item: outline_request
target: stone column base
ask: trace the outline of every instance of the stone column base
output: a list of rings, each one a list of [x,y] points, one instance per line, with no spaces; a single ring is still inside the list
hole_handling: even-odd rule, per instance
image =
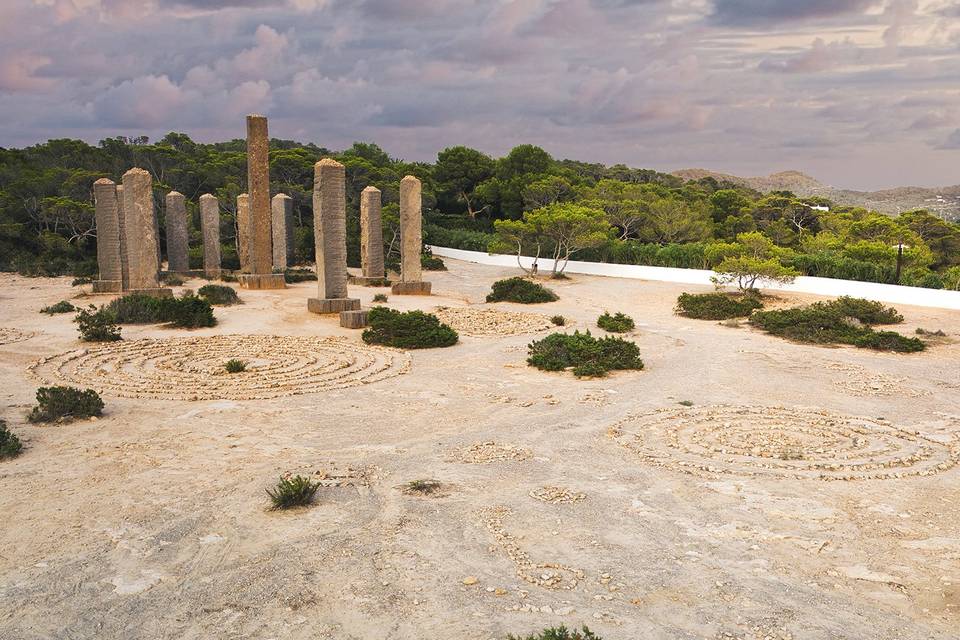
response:
[[[385,277],[383,277],[349,276],[349,282],[352,284],[368,287],[386,287],[391,285],[391,282]]]
[[[273,290],[286,288],[284,274],[242,274],[238,276],[238,283],[241,288],[255,290],[262,290],[269,289]]]
[[[173,297],[173,290],[170,288],[149,288],[145,289],[131,289],[123,293],[126,295],[142,295],[160,298],[168,298]]]
[[[319,314],[329,314],[360,310],[360,299],[342,298],[330,299],[308,298],[308,311]]]
[[[122,292],[122,281],[116,280],[96,280],[92,282],[92,293],[118,293]]]
[[[368,310],[349,310],[349,311],[340,311],[340,326],[344,328],[359,329],[368,325]]]
[[[431,295],[431,282],[417,281],[415,282],[399,282],[392,284],[392,295]]]

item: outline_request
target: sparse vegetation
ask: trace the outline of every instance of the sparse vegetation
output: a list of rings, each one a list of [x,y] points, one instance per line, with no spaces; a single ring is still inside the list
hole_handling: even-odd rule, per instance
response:
[[[114,315],[105,308],[98,309],[93,305],[89,305],[89,309],[79,309],[74,320],[78,325],[81,340],[87,342],[111,342],[121,340],[121,328],[116,324]]]
[[[388,297],[387,295],[382,293],[378,293],[373,296],[372,301],[375,302],[386,302],[388,301]]]
[[[197,293],[198,297],[205,300],[212,305],[219,306],[227,306],[242,303],[236,291],[231,287],[223,285],[212,284],[208,284],[199,288]]]
[[[755,310],[763,308],[763,303],[759,295],[753,292],[741,294],[718,292],[703,294],[695,294],[683,293],[678,298],[675,312],[679,315],[690,318],[708,320],[724,320],[748,317]]]
[[[188,294],[178,298],[163,298],[137,294],[130,294],[114,300],[105,308],[119,324],[167,324],[172,327],[187,328],[207,327],[214,326],[216,322],[211,304],[207,300]]]
[[[223,365],[227,373],[233,374],[242,372],[246,370],[246,364],[244,361],[237,359],[230,359]]]
[[[631,331],[635,328],[635,322],[631,317],[621,312],[612,315],[608,312],[604,312],[597,320],[597,326],[606,331],[616,333],[623,333]]]
[[[549,628],[545,629],[539,633],[530,635],[524,637],[508,635],[506,640],[602,640],[602,638],[593,633],[585,626],[579,631],[575,630],[569,631],[563,626],[555,628]]]
[[[311,504],[320,485],[311,481],[305,477],[297,475],[291,478],[281,478],[275,487],[266,491],[271,500],[273,509],[286,509]]]
[[[513,277],[495,282],[492,286],[492,292],[486,296],[486,302],[494,302],[505,301],[528,304],[551,302],[558,300],[558,296],[552,291],[537,283],[521,277]]]
[[[50,315],[74,312],[78,309],[71,302],[62,299],[61,301],[52,305],[42,308],[39,312]]]
[[[572,369],[574,374],[579,377],[602,377],[612,370],[640,370],[644,366],[635,343],[612,337],[594,338],[589,331],[582,333],[576,330],[573,334],[555,333],[528,345],[528,364],[543,370],[554,371]]]
[[[21,453],[22,449],[22,443],[16,435],[9,431],[5,420],[0,419],[0,459],[15,457]]]
[[[29,421],[35,423],[60,421],[61,422],[101,415],[104,404],[98,393],[93,390],[87,390],[64,386],[40,387],[36,393],[37,405],[33,408],[28,416]]]
[[[421,266],[424,270],[431,271],[446,271],[447,269],[443,261],[440,257],[434,256],[430,250],[425,247],[421,255]]]
[[[683,400],[678,402],[678,404],[682,406],[689,407],[694,406],[694,402],[693,402],[689,400]]]
[[[424,479],[409,481],[403,487],[403,493],[425,495],[429,495],[439,490],[442,484],[436,480]]]
[[[361,334],[365,343],[382,345],[405,349],[447,347],[457,343],[459,334],[450,327],[440,322],[436,316],[418,310],[402,312],[384,307],[378,306],[371,309],[368,315],[369,327]]]
[[[921,328],[917,328],[915,332],[918,335],[922,336],[939,338],[940,337],[946,337],[947,334],[942,330],[938,330],[932,331]]]
[[[796,341],[820,344],[849,344],[859,347],[885,351],[906,352],[915,352],[924,350],[926,346],[921,340],[904,336],[892,331],[875,332],[869,324],[893,324],[903,321],[902,317],[894,308],[885,308],[879,303],[855,298],[841,298],[830,302],[819,302],[807,306],[788,309],[755,312],[750,319],[750,323],[769,333]]]
[[[163,272],[160,277],[161,282],[171,286],[182,286],[185,282],[183,278],[179,274],[167,272]]]
[[[298,283],[308,281],[317,281],[317,274],[312,270],[304,268],[293,268],[284,271],[284,279],[287,284]]]
[[[551,323],[557,326],[566,326],[566,318],[561,315],[555,315],[550,318]]]

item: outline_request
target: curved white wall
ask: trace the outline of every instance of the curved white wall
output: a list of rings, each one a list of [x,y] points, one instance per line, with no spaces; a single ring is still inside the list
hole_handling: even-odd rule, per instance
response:
[[[875,283],[814,277],[799,277],[790,285],[764,285],[763,289],[791,291],[829,296],[840,296],[847,295],[892,303],[960,310],[960,291],[951,291]],[[603,276],[704,285],[712,285],[710,278],[714,275],[713,271],[632,265],[571,261],[566,268],[566,272]],[[481,264],[517,268],[517,256],[486,253],[430,246],[435,255]],[[552,270],[553,260],[541,258],[539,262],[541,273]],[[521,257],[524,266],[529,267],[534,260],[529,257]]]

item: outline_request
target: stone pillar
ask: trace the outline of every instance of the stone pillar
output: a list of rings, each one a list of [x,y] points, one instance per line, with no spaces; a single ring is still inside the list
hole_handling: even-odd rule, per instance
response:
[[[153,201],[152,180],[150,173],[144,169],[134,168],[123,174],[124,194],[124,213],[129,275],[129,288],[131,292],[160,296],[170,296],[173,292],[168,288],[161,288],[159,284],[159,275],[157,219]]]
[[[167,272],[183,274],[189,272],[189,260],[188,253],[189,241],[188,220],[185,196],[179,192],[173,191],[167,194],[165,201],[166,223],[166,238],[168,263]]]
[[[381,191],[375,187],[369,186],[362,191],[360,199],[360,244],[362,276],[353,280],[358,284],[366,286],[384,286],[385,280],[381,209]]]
[[[409,175],[400,180],[400,224],[401,246],[401,282],[393,284],[392,291],[394,295],[429,295],[431,291],[431,283],[422,281],[421,253],[422,243],[421,180]]]
[[[122,291],[122,275],[120,225],[116,183],[106,178],[101,178],[94,183],[95,217],[97,236],[97,254],[99,279],[93,282],[93,293],[116,293]]]
[[[203,241],[204,273],[207,278],[219,278],[221,274],[220,220],[219,204],[217,198],[210,194],[203,194],[199,200]]]
[[[237,197],[236,211],[237,221],[237,247],[240,270],[243,273],[250,273],[250,245],[251,225],[249,198],[248,194],[244,193]]]
[[[238,277],[240,287],[251,289],[280,289],[285,288],[284,274],[273,274],[272,227],[271,205],[269,190],[269,141],[267,117],[259,115],[248,115],[247,120],[247,153],[250,233],[247,244],[249,261],[249,274]]]
[[[345,170],[344,166],[333,159],[325,158],[315,164],[315,175],[313,196],[316,267],[318,279],[318,298],[308,299],[308,310],[315,313],[337,313],[361,309],[359,299],[348,299],[346,253]]]
[[[120,254],[122,281],[122,291],[127,291],[129,288],[129,275],[127,242],[125,228],[124,201],[124,188],[122,184],[118,184],[116,188],[118,223],[118,227],[120,239]]]
[[[294,242],[293,231],[293,201],[290,196],[281,193],[274,196],[271,202],[272,216],[273,264],[274,269],[285,270],[292,264]]]

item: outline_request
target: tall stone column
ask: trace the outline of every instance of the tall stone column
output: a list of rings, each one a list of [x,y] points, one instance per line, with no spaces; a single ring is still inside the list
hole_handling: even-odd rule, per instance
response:
[[[203,239],[204,273],[207,278],[219,278],[221,274],[220,220],[219,204],[217,198],[210,194],[204,194],[199,198],[201,221],[201,227]]]
[[[267,118],[261,115],[248,115],[247,120],[247,147],[250,235],[248,239],[249,275],[240,276],[239,281],[241,287],[252,289],[280,289],[285,288],[284,274],[273,274],[272,225],[269,179],[269,140]]]
[[[313,196],[316,267],[318,279],[318,298],[308,299],[308,310],[315,313],[335,313],[360,310],[360,300],[348,298],[346,252],[345,171],[344,165],[330,158],[325,158],[315,164],[315,175]]]
[[[97,252],[99,279],[93,282],[93,293],[114,293],[122,291],[122,275],[120,225],[116,183],[106,178],[101,178],[94,183],[95,217],[97,236]]]
[[[158,296],[170,296],[173,292],[168,288],[161,288],[159,284],[159,273],[157,219],[153,201],[152,178],[148,171],[134,167],[123,175],[125,232],[127,243],[129,278],[129,287],[132,292]]]
[[[165,199],[167,252],[168,262],[168,272],[177,273],[187,273],[189,269],[189,259],[188,254],[189,240],[188,221],[185,196],[179,192],[173,191],[168,193]]]
[[[393,284],[392,291],[395,295],[429,295],[431,291],[431,283],[422,281],[421,253],[422,247],[422,224],[421,181],[414,176],[408,175],[401,180],[400,189],[400,224],[401,246],[401,282]]]
[[[271,202],[272,216],[273,264],[274,269],[286,270],[292,262],[294,241],[293,234],[293,201],[290,196],[281,193],[274,196]]]
[[[122,280],[122,291],[127,291],[129,288],[129,278],[128,255],[127,242],[125,228],[124,201],[124,188],[122,184],[118,184],[116,188],[118,223],[118,228],[120,239],[120,256]]]
[[[249,195],[245,193],[238,196],[236,205],[237,227],[237,247],[240,270],[243,273],[250,273],[250,258],[251,230],[252,224],[250,216],[250,206]]]
[[[364,285],[383,286],[385,277],[383,250],[382,222],[381,211],[381,191],[375,187],[369,186],[362,191],[360,199],[360,244],[362,277],[354,279],[356,283]]]

